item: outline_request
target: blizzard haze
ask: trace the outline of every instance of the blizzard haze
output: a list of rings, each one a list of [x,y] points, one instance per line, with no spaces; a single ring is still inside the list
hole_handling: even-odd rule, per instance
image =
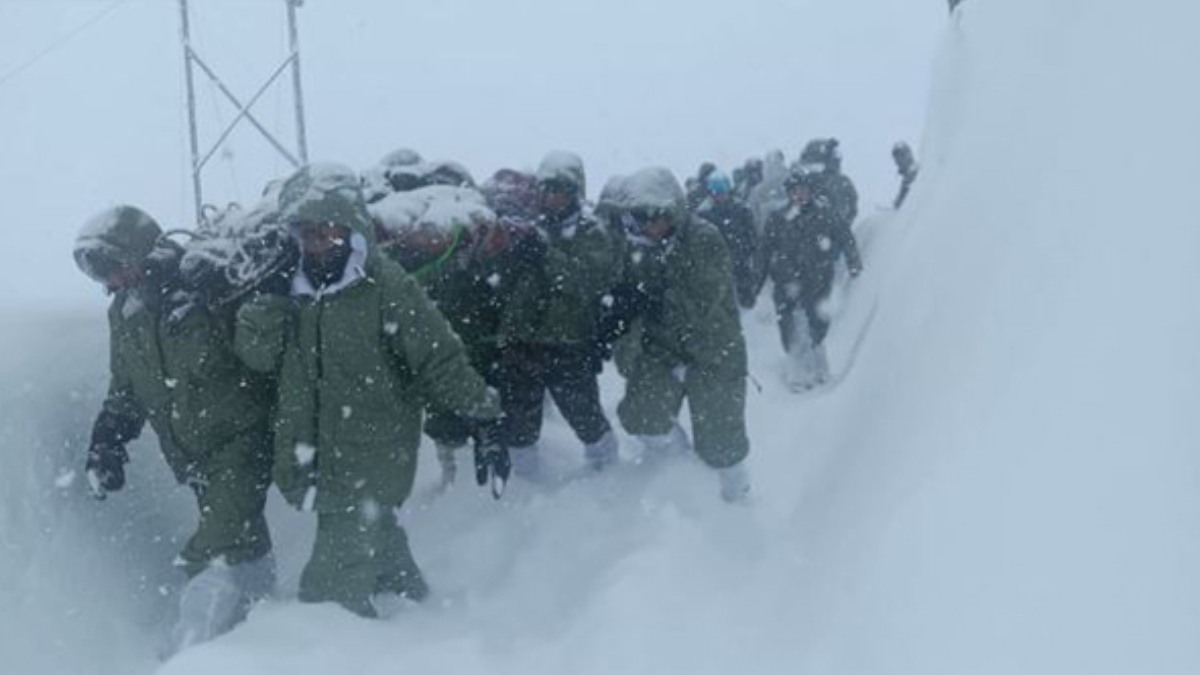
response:
[[[654,162],[688,173],[705,157],[729,164],[778,145],[793,156],[807,136],[838,134],[862,191],[862,277],[836,282],[828,346],[836,384],[801,396],[788,392],[768,295],[742,316],[754,379],[747,410],[754,501],[738,509],[719,502],[712,471],[683,459],[653,468],[638,465],[632,439],[620,434],[622,463],[598,477],[547,488],[514,481],[501,503],[466,485],[437,498],[431,448],[425,446],[415,492],[401,516],[436,595],[425,605],[376,622],[293,600],[313,523],[272,499],[268,511],[280,564],[281,592],[230,634],[160,665],[153,651],[179,580],[166,565],[194,518],[185,492],[173,486],[149,436],[133,444],[128,488],[98,508],[75,476],[106,377],[102,303],[70,263],[69,242],[86,215],[119,200],[136,201],[167,221],[188,217],[173,2],[127,2],[64,48],[0,84],[1,184],[18,195],[0,205],[11,241],[49,234],[15,264],[28,284],[13,301],[87,304],[88,311],[7,312],[0,355],[0,654],[21,673],[381,675],[412,671],[480,675],[644,674],[915,675],[1195,675],[1200,664],[1200,316],[1195,312],[1200,228],[1190,196],[1200,172],[1199,5],[1175,0],[1147,8],[1122,0],[966,0],[949,21],[942,1],[776,2],[698,7],[693,2],[607,3],[568,9],[551,2],[430,3],[415,7],[309,0],[302,22],[313,153],[363,167],[401,144],[464,162],[481,177],[502,164],[532,166],[549,147],[575,148],[588,162],[593,193],[607,174]],[[29,53],[102,8],[92,3],[0,3],[0,64]],[[213,172],[219,197],[252,195],[274,166],[247,136]],[[895,193],[888,148],[896,137],[918,138],[923,170],[903,211],[879,210]],[[231,28],[197,17],[197,32],[239,42],[232,61],[248,58],[258,4],[209,3],[236,10]],[[560,418],[551,415],[543,437],[552,469],[578,468],[581,452]],[[602,400],[610,415],[624,388],[611,368],[601,377]],[[287,108],[271,102],[271,120],[287,127]],[[279,51],[282,33],[259,45]],[[70,48],[92,57],[68,63]]]
[[[730,171],[747,157],[780,147],[792,158],[811,136],[837,135],[867,203],[888,203],[896,183],[888,150],[899,137],[915,141],[922,125],[934,39],[946,20],[941,0],[752,0],[748,2],[544,0],[393,2],[374,0],[308,0],[298,13],[311,156],[365,168],[396,147],[413,146],[427,157],[460,160],[481,180],[500,166],[533,167],[550,148],[572,149],[585,157],[593,196],[608,175],[654,163],[689,175],[706,158]],[[97,304],[100,293],[74,267],[69,251],[76,230],[93,212],[123,202],[139,205],[169,227],[188,227],[193,218],[177,1],[0,0],[0,233],[24,246],[15,271],[25,282],[1,304]],[[287,55],[283,0],[206,0],[191,3],[195,48],[244,101]],[[252,128],[246,125],[205,169],[206,201],[252,200],[267,180],[289,170]],[[210,144],[235,112],[200,72],[196,73],[202,135]],[[253,109],[264,124],[290,143],[293,115],[282,87],[268,92]]]

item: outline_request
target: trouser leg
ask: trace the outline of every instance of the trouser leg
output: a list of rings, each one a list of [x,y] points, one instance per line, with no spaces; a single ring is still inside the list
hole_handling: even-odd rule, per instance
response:
[[[596,443],[610,431],[611,427],[602,407],[597,377],[591,355],[577,349],[559,349],[550,361],[547,380],[548,388],[556,405],[579,439],[586,444]]]
[[[193,487],[199,511],[198,527],[179,554],[180,565],[189,578],[180,593],[178,617],[162,650],[165,657],[193,645],[208,641],[228,631],[244,619],[253,603],[270,595],[274,588],[275,570],[270,537],[264,513],[270,470],[268,436],[264,433],[241,436],[213,452],[194,477]]]
[[[683,385],[673,373],[671,367],[643,356],[633,366],[626,384],[625,394],[618,407],[618,416],[627,433],[640,436],[662,436],[672,433],[683,399]]]
[[[776,311],[776,316],[782,344],[785,352],[791,353],[795,346],[797,323],[796,319],[798,305],[795,294],[794,284],[778,284],[774,291],[774,299]]]
[[[266,433],[241,436],[214,452],[205,463],[194,487],[199,511],[198,527],[179,554],[185,572],[190,576],[198,575],[216,561],[230,566],[261,559],[271,551],[272,543],[264,513],[267,490],[270,484],[270,459]]]
[[[828,333],[830,326],[830,321],[823,311],[819,307],[824,302],[824,298],[817,298],[805,303],[803,307],[803,311],[806,321],[806,327],[812,343],[815,346],[822,345]]]
[[[810,272],[805,278],[800,301],[806,320],[809,335],[814,346],[822,345],[829,331],[830,321],[827,314],[821,307],[829,298],[832,292],[834,272],[833,266],[829,265]]]
[[[429,588],[411,552],[406,531],[398,523],[394,512],[388,509],[380,518],[377,529],[378,554],[380,570],[377,580],[376,592],[394,593],[419,602],[428,596]]]
[[[536,350],[525,348],[509,358],[504,371],[500,389],[504,414],[502,436],[509,447],[528,447],[536,443],[540,436],[545,388],[541,353]]]
[[[702,368],[693,367],[687,370],[685,387],[690,411],[694,437],[693,442],[696,453],[708,466],[719,469],[738,464],[748,455],[749,445],[745,422],[746,389],[745,376],[715,372]]]
[[[749,309],[753,307],[756,301],[757,292],[756,273],[752,259],[744,258],[739,265],[735,265],[735,289],[739,304],[743,309]]]
[[[376,612],[369,599],[375,592],[379,575],[375,557],[374,539],[371,524],[363,519],[359,511],[349,513],[339,512],[318,513],[317,531],[311,556],[302,573],[299,588],[299,600],[310,603],[336,602],[350,611],[365,617],[376,617]]]
[[[335,512],[318,514],[317,535],[312,555],[302,574],[300,582],[300,600],[304,602],[336,602],[354,613],[367,617],[374,617],[378,615],[371,599],[377,593],[396,593],[417,601],[426,598],[429,590],[409,547],[406,533],[398,524],[392,510],[386,509],[367,519],[358,511],[351,513]]]
[[[630,326],[629,331],[618,339],[613,347],[613,360],[619,374],[625,378],[629,377],[641,352],[641,343],[642,325],[640,320],[635,319]]]

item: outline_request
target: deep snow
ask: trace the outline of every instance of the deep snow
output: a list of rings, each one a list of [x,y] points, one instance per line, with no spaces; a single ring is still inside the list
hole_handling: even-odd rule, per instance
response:
[[[263,605],[234,634],[185,653],[159,670],[163,675],[441,672],[537,675],[541,673],[1200,673],[1200,541],[1200,419],[1200,321],[1192,309],[1200,226],[1186,197],[1200,172],[1200,96],[1190,84],[1200,60],[1200,44],[1191,39],[1200,11],[1183,1],[1159,3],[1152,12],[1115,0],[968,0],[944,36],[937,61],[920,179],[900,215],[876,220],[863,252],[867,270],[842,307],[878,300],[878,310],[852,372],[834,391],[797,397],[784,392],[775,327],[757,310],[744,318],[759,390],[748,397],[755,501],[742,509],[720,504],[713,475],[683,460],[654,469],[627,463],[609,475],[552,488],[515,484],[500,504],[467,484],[434,499],[434,462],[426,461],[405,516],[416,552],[438,593],[433,602],[378,623],[284,599]],[[104,339],[95,316],[30,315],[14,322],[0,345],[4,447],[23,449],[0,483],[0,652],[30,672],[152,672],[153,632],[166,616],[169,577],[160,567],[187,526],[188,507],[148,443],[139,443],[129,489],[96,510],[62,471],[75,466],[103,376]],[[310,522],[271,504],[286,589],[292,589],[308,543]],[[579,462],[576,443],[552,419],[546,436],[564,470]],[[621,389],[610,372],[603,388],[610,409]],[[835,323],[831,349],[855,337]]]

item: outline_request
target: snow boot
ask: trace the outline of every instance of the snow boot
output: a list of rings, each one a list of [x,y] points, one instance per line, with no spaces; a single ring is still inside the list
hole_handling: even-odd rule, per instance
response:
[[[676,422],[669,433],[660,435],[641,435],[637,436],[643,448],[641,460],[645,462],[659,462],[671,457],[688,455],[692,448],[690,440],[681,426]]]
[[[525,480],[536,482],[542,478],[542,471],[538,444],[535,443],[527,446],[509,448],[513,474]]]
[[[401,593],[381,592],[370,597],[370,604],[374,609],[378,619],[385,620],[391,619],[408,609],[416,608],[420,606],[418,602]]]
[[[618,458],[618,440],[610,429],[599,439],[592,443],[585,444],[584,449],[585,460],[589,468],[598,472],[617,462]]]
[[[227,632],[243,620],[254,603],[270,595],[275,585],[275,566],[273,556],[269,554],[260,559],[231,566],[216,561],[187,582],[182,590],[179,602],[179,617],[162,651],[164,660],[187,648],[213,639]]]
[[[438,490],[443,492],[451,487],[455,481],[457,468],[457,463],[456,458],[457,452],[464,446],[453,446],[445,444],[441,442],[435,442],[436,452],[441,470],[441,474],[438,487]]]
[[[812,379],[815,386],[823,385],[829,381],[830,373],[827,353],[823,342],[814,346],[812,350],[811,367],[812,365]]]
[[[748,500],[751,486],[748,472],[744,461],[729,467],[717,469],[720,487],[720,496],[726,503],[743,503]]]
[[[804,392],[818,385],[819,360],[822,358],[816,353],[819,348],[823,352],[823,348],[813,344],[805,323],[798,321],[793,339],[786,352],[786,358],[784,366],[784,380],[789,389],[795,392]]]

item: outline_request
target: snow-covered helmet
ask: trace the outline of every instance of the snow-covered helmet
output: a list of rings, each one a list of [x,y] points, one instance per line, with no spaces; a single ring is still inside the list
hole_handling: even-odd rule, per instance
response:
[[[583,161],[577,154],[565,151],[552,151],[545,156],[539,166],[536,175],[539,189],[543,189],[548,185],[554,184],[570,187],[578,199],[582,199],[586,193],[586,179]]]
[[[806,171],[815,171],[836,172],[841,170],[841,156],[838,139],[834,138],[823,139],[819,138],[809,141],[800,155],[799,164]]]
[[[678,180],[670,170],[662,167],[650,167],[638,171],[628,176],[624,182],[625,199],[628,210],[649,217],[665,214],[675,217],[685,211],[685,194]]]
[[[419,164],[423,162],[422,156],[416,151],[410,148],[401,148],[388,153],[380,159],[379,165],[386,168],[392,168],[402,166],[409,166]]]
[[[783,182],[784,189],[790,191],[797,187],[817,188],[819,181],[817,173],[810,171],[806,171],[798,167],[789,171]]]
[[[464,188],[475,188],[475,182],[469,170],[463,165],[457,162],[449,160],[439,160],[424,164],[423,186],[441,185]]]
[[[162,233],[160,226],[146,213],[134,206],[122,205],[104,211],[89,219],[82,228],[75,242],[73,253],[78,267],[93,280],[104,282],[120,268],[141,266],[153,250]]]
[[[629,193],[627,185],[629,177],[621,174],[617,174],[610,177],[600,191],[595,208],[597,215],[606,218],[610,218],[629,207]]]
[[[305,166],[298,170],[283,183],[279,195],[279,222],[290,226],[303,222],[331,222],[364,234],[371,234],[371,223],[358,176],[352,169],[336,163],[316,163]]]
[[[661,167],[650,167],[638,171],[628,176],[623,182],[625,207],[620,216],[620,222],[629,241],[639,247],[655,245],[644,236],[644,228],[647,223],[665,216],[677,225],[686,216],[687,210],[685,193],[676,176],[668,169]]]

